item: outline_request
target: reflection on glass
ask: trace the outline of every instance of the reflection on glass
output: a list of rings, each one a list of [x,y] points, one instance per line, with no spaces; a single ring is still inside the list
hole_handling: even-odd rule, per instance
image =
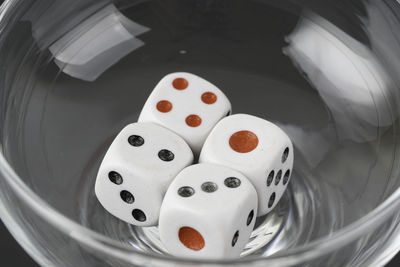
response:
[[[121,59],[128,54],[144,45],[144,42],[137,38],[137,36],[150,30],[150,29],[132,21],[124,16],[112,5],[108,5],[75,27],[53,44],[49,48],[55,59],[53,59],[63,72],[73,77],[88,81],[92,81],[99,77],[102,73]]]
[[[326,155],[332,147],[336,146],[336,139],[334,133],[334,129],[333,125],[332,125],[321,130],[315,131],[307,130],[295,125],[288,125],[277,123],[289,136],[294,142],[297,150],[301,152],[305,156],[301,158],[303,158],[306,162],[309,167],[313,169],[324,160]]]
[[[378,137],[378,128],[392,125],[393,120],[387,97],[388,92],[392,83],[371,51],[365,46],[325,19],[313,13],[306,12],[295,29],[287,38],[289,44],[284,50],[298,68],[303,72],[322,98],[331,113],[335,126],[335,130],[340,140],[350,140],[358,142],[372,141]]]
[[[397,14],[400,12],[400,5],[394,2],[396,1],[385,0],[381,1],[370,1],[367,7],[367,16],[368,20],[364,23],[368,26],[365,29],[371,43],[372,48],[375,52],[379,51],[378,55],[385,63],[386,68],[385,69],[389,74],[392,79],[396,81],[396,89],[400,87],[400,53],[397,52],[400,51],[400,32],[397,30],[400,29],[400,22]],[[392,94],[391,97],[393,102],[399,98],[398,90],[391,90]]]

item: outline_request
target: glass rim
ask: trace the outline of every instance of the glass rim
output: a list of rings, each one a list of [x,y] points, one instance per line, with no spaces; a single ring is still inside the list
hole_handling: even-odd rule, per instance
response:
[[[88,228],[69,218],[54,208],[48,203],[32,191],[12,168],[2,153],[0,153],[0,172],[5,180],[23,202],[31,208],[39,216],[55,228],[74,239],[79,243],[82,243],[94,250],[115,258],[134,263],[139,259],[132,256],[140,257],[144,260],[153,260],[173,263],[192,264],[217,264],[229,266],[233,265],[249,263],[266,263],[274,265],[290,265],[303,262],[307,260],[311,260],[326,254],[346,245],[370,230],[376,228],[400,210],[400,188],[396,189],[388,198],[372,210],[362,217],[329,235],[314,240],[304,245],[277,252],[271,256],[265,257],[252,256],[233,260],[197,260],[181,258],[158,254],[152,254],[122,245],[117,241]],[[12,16],[8,16],[22,0],[5,0],[0,7],[0,28],[5,27]],[[399,0],[396,2],[400,4]]]

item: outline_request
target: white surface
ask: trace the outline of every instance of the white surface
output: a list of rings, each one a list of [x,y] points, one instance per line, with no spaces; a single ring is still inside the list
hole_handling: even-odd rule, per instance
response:
[[[161,209],[159,230],[161,239],[167,249],[172,255],[193,258],[231,258],[238,257],[246,244],[254,227],[257,211],[257,197],[255,189],[248,179],[238,172],[234,170],[220,165],[208,164],[197,164],[184,169],[176,178],[172,183],[167,192]],[[203,249],[196,251],[187,248],[180,241],[178,235],[179,229],[184,226],[191,227],[200,232],[204,239],[205,245]],[[236,188],[229,188],[225,186],[224,180],[229,177],[235,177],[241,180],[241,185]],[[177,192],[182,186],[191,186],[196,192],[190,197],[181,197]],[[214,192],[210,193],[202,191],[201,186],[203,183],[210,181],[218,184],[218,189]],[[234,234],[239,229],[239,238],[233,249],[231,244]],[[252,209],[254,212],[254,216],[252,221],[247,227],[247,218]]]
[[[210,134],[205,143],[200,156],[200,162],[206,162],[224,165],[236,169],[245,175],[253,184],[257,191],[259,197],[258,208],[258,216],[264,215],[273,209],[280,199],[286,189],[290,179],[286,185],[283,185],[283,178],[286,171],[290,170],[292,174],[293,160],[293,148],[290,138],[279,127],[263,119],[254,116],[243,114],[237,114],[225,118],[219,122]],[[230,147],[229,142],[230,137],[235,133],[243,130],[247,130],[256,134],[259,140],[258,146],[252,151],[247,153],[239,153],[235,151]],[[287,146],[289,149],[289,156],[283,165],[281,159],[283,152]],[[274,179],[270,186],[267,186],[267,178],[272,169],[275,173]],[[270,197],[274,191],[276,195],[275,201],[271,208],[267,208]],[[282,177],[278,185],[275,185],[275,177],[279,170],[282,170]]]
[[[157,123],[166,127],[172,130],[184,138],[196,155],[199,153],[203,144],[209,133],[218,121],[225,117],[231,109],[231,103],[222,91],[212,84],[204,79],[193,74],[181,72],[182,73],[173,73],[166,76],[158,83],[145,104],[139,118],[140,122],[148,121]],[[201,117],[202,121],[201,125],[197,127],[189,127],[185,121],[186,117],[192,114],[195,114]],[[156,105],[161,100],[167,100],[173,104],[173,109],[167,113],[162,113],[157,110]],[[173,87],[172,82],[177,78],[184,78],[189,82],[189,86],[184,90],[178,90]],[[213,92],[217,97],[217,101],[213,104],[206,104],[202,102],[201,97],[204,92]]]
[[[164,127],[151,123],[134,123],[125,127],[118,135],[113,142],[106,154],[100,167],[96,181],[95,192],[98,199],[104,208],[109,212],[120,219],[132,224],[142,226],[156,225],[158,221],[159,211],[163,197],[172,179],[184,168],[192,163],[193,159],[193,155],[188,145],[178,136]],[[173,152],[175,156],[174,160],[169,162],[163,161],[158,157],[158,152],[163,149],[167,149]],[[117,171],[123,178],[123,183],[120,185],[116,185],[109,180],[108,175],[109,171]],[[135,147],[129,144],[128,139],[130,135],[140,135],[144,140],[144,144],[139,147]],[[132,215],[132,209],[140,209],[146,214],[147,220],[144,222],[139,222],[134,219]],[[133,194],[135,201],[131,204],[126,203],[121,199],[120,194],[121,190],[126,190]]]

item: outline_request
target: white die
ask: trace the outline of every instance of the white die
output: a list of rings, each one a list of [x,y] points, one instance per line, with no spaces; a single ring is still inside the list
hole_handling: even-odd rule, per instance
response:
[[[245,175],[253,184],[257,191],[259,199],[258,206],[258,216],[264,215],[273,209],[282,196],[287,187],[292,170],[293,164],[293,147],[290,138],[276,125],[263,119],[254,116],[243,114],[238,114],[227,117],[220,121],[212,131],[206,141],[202,150],[199,161],[224,165],[236,169]]]
[[[159,210],[165,193],[171,181],[180,171],[193,162],[193,153],[183,139],[168,129],[153,123],[133,123],[125,127],[117,136],[109,148],[99,168],[95,186],[95,193],[102,206],[109,212],[116,217],[131,224],[142,226],[156,225],[159,217]]]
[[[253,229],[257,212],[257,194],[255,188],[245,176],[231,168],[214,164],[198,164],[185,168],[171,184],[166,194],[161,208],[159,228],[161,240],[171,255],[193,258],[219,259],[239,257],[249,238]]]
[[[209,133],[216,123],[231,112],[231,105],[225,94],[214,85],[202,78],[189,73],[180,72],[167,75],[158,83],[146,102],[139,117],[139,122],[154,122],[170,129],[185,139],[196,155],[199,154],[202,146]]]

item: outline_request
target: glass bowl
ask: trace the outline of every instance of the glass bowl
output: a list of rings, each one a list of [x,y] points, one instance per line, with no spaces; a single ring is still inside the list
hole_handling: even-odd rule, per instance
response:
[[[400,90],[400,2],[393,0],[371,1],[353,0],[299,1],[279,0],[123,0],[119,1],[97,0],[8,0],[0,8],[0,52],[2,63],[0,70],[0,136],[2,152],[0,158],[0,216],[14,237],[37,262],[44,266],[340,266],[383,266],[400,249],[399,134]],[[295,162],[293,175],[287,192],[272,212],[258,219],[251,238],[239,260],[195,261],[169,256],[159,239],[157,227],[141,228],[123,223],[106,212],[95,198],[93,187],[98,167],[111,141],[125,125],[136,121],[144,102],[154,86],[165,74],[182,71],[194,73],[214,83],[229,96],[235,113],[249,113],[265,118],[277,124],[289,134],[295,146]]]

